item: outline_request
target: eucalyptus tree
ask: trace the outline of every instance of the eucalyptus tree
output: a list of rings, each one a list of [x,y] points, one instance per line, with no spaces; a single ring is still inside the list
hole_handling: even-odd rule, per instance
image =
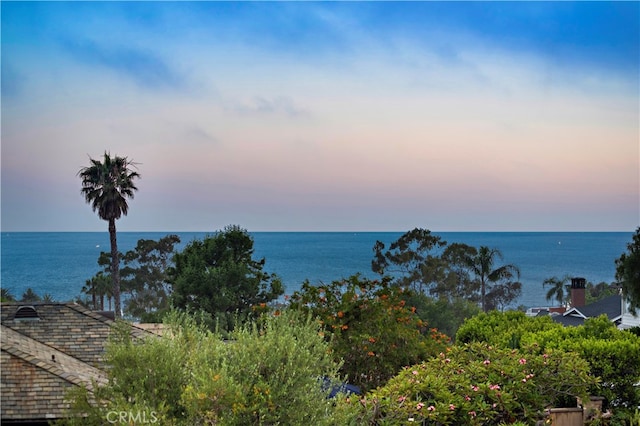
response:
[[[107,221],[110,238],[111,254],[111,272],[115,310],[116,317],[121,317],[120,286],[119,261],[116,232],[116,220],[123,216],[128,214],[128,199],[133,199],[135,191],[137,191],[134,181],[140,177],[139,173],[133,170],[135,163],[126,157],[112,156],[105,151],[102,161],[90,157],[90,166],[80,169],[78,175],[82,181],[81,193],[87,202],[102,220]]]
[[[374,257],[371,263],[372,271],[382,276],[387,275],[394,277],[396,284],[406,289],[411,289],[419,293],[432,290],[446,278],[447,266],[441,257],[441,252],[447,243],[440,237],[431,233],[428,229],[416,228],[402,235],[399,239],[393,242],[386,248],[383,242],[377,241],[373,247]]]
[[[170,297],[172,290],[169,281],[168,271],[173,265],[172,259],[175,254],[174,246],[180,242],[179,236],[171,234],[164,237],[157,241],[144,239],[138,240],[136,247],[126,253],[123,257],[125,266],[122,270],[122,291],[129,294],[124,303],[124,309],[125,313],[146,322],[157,320],[159,315],[161,315],[170,308]]]
[[[488,310],[487,301],[487,290],[491,291],[491,295],[499,295],[500,303],[505,303],[506,299],[515,299],[521,291],[521,284],[518,282],[520,274],[519,269],[514,264],[508,264],[496,267],[495,264],[498,259],[502,260],[502,253],[498,249],[485,246],[481,246],[478,250],[476,255],[470,258],[470,266],[480,287],[481,297],[481,308],[484,313]],[[507,290],[507,297],[505,298],[502,290]],[[499,286],[503,288],[495,288]]]

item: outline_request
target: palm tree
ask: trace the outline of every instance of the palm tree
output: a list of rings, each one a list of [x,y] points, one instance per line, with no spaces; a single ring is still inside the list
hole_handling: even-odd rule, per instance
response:
[[[128,198],[132,199],[137,188],[134,184],[134,179],[141,177],[138,173],[131,170],[130,166],[136,165],[126,157],[111,156],[105,151],[103,162],[90,158],[91,165],[80,170],[78,174],[82,180],[82,187],[81,192],[84,196],[86,201],[98,215],[100,219],[108,221],[108,229],[110,237],[111,253],[111,272],[115,310],[116,317],[121,317],[119,262],[116,234],[116,228],[115,221],[128,213]]]
[[[483,312],[487,312],[486,296],[487,286],[492,283],[496,283],[500,281],[511,280],[514,276],[519,278],[520,271],[515,265],[509,264],[498,267],[493,269],[496,258],[502,259],[502,254],[498,249],[481,246],[478,250],[477,254],[471,258],[470,266],[480,284],[481,290],[481,307]]]
[[[13,295],[9,289],[5,288],[0,288],[0,301],[3,302],[15,302],[16,300],[15,296]]]
[[[555,277],[548,278],[543,281],[543,288],[549,285],[551,287],[546,294],[546,300],[550,301],[554,299],[561,305],[563,305],[567,299],[567,284],[570,278],[569,276],[565,276],[561,278]]]

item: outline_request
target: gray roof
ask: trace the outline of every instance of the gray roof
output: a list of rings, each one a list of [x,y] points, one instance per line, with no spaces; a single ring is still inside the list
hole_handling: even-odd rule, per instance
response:
[[[599,316],[603,314],[607,315],[610,321],[615,322],[620,321],[622,314],[622,300],[620,295],[612,295],[590,304],[580,307],[574,307],[565,312],[564,314],[553,317],[554,320],[561,323],[566,326],[575,326],[583,324],[585,319]]]
[[[65,394],[70,387],[85,386],[91,391],[93,383],[102,384],[107,381],[103,359],[105,348],[114,321],[74,303],[2,303],[0,314],[1,405],[0,416],[3,422],[54,420],[66,416]],[[37,318],[16,318],[17,309],[26,305],[34,307]],[[144,337],[152,334],[132,325],[131,334],[135,337]]]

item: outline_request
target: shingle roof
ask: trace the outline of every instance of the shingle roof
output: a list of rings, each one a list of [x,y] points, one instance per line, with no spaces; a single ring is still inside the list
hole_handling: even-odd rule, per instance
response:
[[[605,314],[612,321],[617,321],[621,319],[622,311],[621,296],[617,295],[612,295],[590,304],[580,307],[575,307],[570,309],[562,315],[554,316],[554,320],[565,325],[575,326],[583,324],[585,319],[599,316]]]
[[[107,377],[104,371],[103,357],[106,344],[114,321],[74,303],[38,303],[31,305],[36,309],[39,319],[15,319],[15,313],[22,304],[16,303],[2,303],[0,312],[1,384],[1,407],[0,416],[4,422],[11,420],[42,420],[59,418],[65,415],[64,397],[70,386],[84,386],[92,390],[92,380],[99,384],[106,383]],[[144,337],[152,334],[132,325],[131,332],[134,337]]]

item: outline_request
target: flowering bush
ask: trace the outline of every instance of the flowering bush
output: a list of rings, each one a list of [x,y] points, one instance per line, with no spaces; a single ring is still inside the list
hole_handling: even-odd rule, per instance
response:
[[[537,344],[540,352],[550,349],[561,350],[572,353],[582,358],[589,364],[591,373],[602,380],[600,385],[590,388],[591,394],[605,396],[606,404],[621,407],[637,407],[640,403],[640,389],[637,385],[640,381],[640,337],[628,331],[620,330],[605,316],[587,319],[583,326],[565,327],[548,317],[527,317],[522,312],[492,312],[488,314],[481,314],[465,321],[458,331],[456,338],[457,343],[484,342],[503,348],[517,348],[523,345]]]
[[[365,391],[379,386],[385,383],[403,368],[429,358],[444,350],[450,339],[435,328],[429,328],[427,324],[419,318],[414,307],[407,306],[405,300],[406,292],[399,287],[390,285],[388,280],[368,280],[355,275],[347,279],[317,286],[313,286],[308,282],[303,283],[300,291],[292,294],[290,308],[308,310],[318,318],[326,338],[331,344],[336,360],[343,360],[342,372],[348,379],[350,383],[357,385]]]
[[[531,424],[543,417],[544,408],[566,395],[586,397],[588,388],[595,380],[588,375],[588,366],[586,362],[563,352],[550,351],[540,354],[536,347],[519,350],[498,349],[486,344],[475,343],[470,345],[455,346],[431,360],[406,368],[385,386],[370,393],[360,403],[373,419],[372,423],[390,425],[411,422],[429,425],[496,425],[521,421]]]

